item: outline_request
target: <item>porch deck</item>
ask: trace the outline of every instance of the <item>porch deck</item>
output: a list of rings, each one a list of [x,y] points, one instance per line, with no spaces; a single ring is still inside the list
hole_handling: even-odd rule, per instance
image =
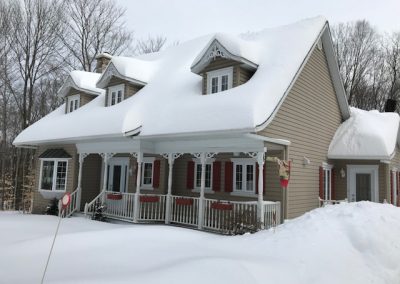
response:
[[[257,201],[242,201],[244,202],[210,199],[205,198],[203,205],[200,205],[201,201],[199,197],[175,196],[177,195],[140,194],[136,198],[135,193],[116,193],[108,191],[103,191],[94,199],[85,205],[85,216],[92,216],[99,204],[104,205],[103,215],[107,218],[130,222],[145,223],[158,223],[175,224],[183,226],[192,227],[225,234],[232,234],[240,227],[254,228],[254,230],[261,227],[267,229],[276,226],[281,223],[280,206],[280,202],[264,201],[263,204],[264,219],[263,224],[259,224],[257,213]],[[139,199],[137,203],[139,208],[135,208],[135,198]],[[137,215],[139,219],[135,220],[135,209],[138,210]],[[204,213],[200,214],[201,206]],[[202,214],[203,218],[199,218]]]

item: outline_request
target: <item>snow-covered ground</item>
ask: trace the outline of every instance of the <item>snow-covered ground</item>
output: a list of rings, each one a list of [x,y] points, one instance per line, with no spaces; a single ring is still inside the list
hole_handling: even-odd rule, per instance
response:
[[[228,283],[308,283],[400,283],[400,209],[387,204],[377,204],[366,202],[357,203],[337,205],[315,210],[280,226],[276,229],[249,235],[230,237],[211,234],[188,229],[155,225],[121,225],[97,222],[77,217],[63,220],[46,279],[46,283]],[[57,217],[30,215],[24,215],[16,213],[0,213],[0,283],[39,283],[43,271],[57,221]]]

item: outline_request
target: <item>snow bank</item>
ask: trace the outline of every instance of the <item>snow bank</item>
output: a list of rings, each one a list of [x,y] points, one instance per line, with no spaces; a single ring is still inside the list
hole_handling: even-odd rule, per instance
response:
[[[220,34],[207,35],[169,48],[161,52],[129,59],[114,56],[111,61],[122,74],[147,83],[137,94],[112,107],[106,107],[96,102],[89,103],[83,111],[65,115],[60,112],[50,117],[46,117],[23,131],[15,140],[14,144],[35,144],[46,141],[104,136],[120,136],[124,133],[141,127],[141,136],[154,135],[242,129],[252,129],[266,121],[275,109],[305,58],[326,24],[326,19],[321,16],[282,27],[267,29],[257,33],[251,33],[239,36]],[[191,66],[213,39],[217,39],[236,55],[245,57],[259,66],[254,76],[245,84],[220,93],[202,96],[202,77],[191,72]]]
[[[47,283],[219,283],[285,283],[292,284],[349,283],[354,284],[375,283],[398,284],[400,277],[400,209],[388,204],[379,204],[367,202],[343,204],[314,210],[275,229],[250,235],[232,237],[220,236],[187,229],[163,226],[141,225],[121,225],[102,223],[75,217],[70,219],[63,220],[47,275]],[[5,283],[39,283],[57,221],[55,217],[12,214],[0,213],[0,220],[0,279]]]
[[[351,115],[349,119],[342,123],[340,127],[338,128],[330,145],[328,153],[329,158],[346,158],[365,159],[372,158],[379,159],[390,159],[395,150],[397,139],[400,119],[398,113],[381,113],[375,110],[367,111],[351,107]]]

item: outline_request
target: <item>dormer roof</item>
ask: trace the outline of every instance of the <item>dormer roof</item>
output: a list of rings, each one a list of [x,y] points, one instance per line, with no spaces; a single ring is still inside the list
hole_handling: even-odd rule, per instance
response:
[[[68,94],[71,89],[75,89],[77,91],[85,93],[96,96],[102,93],[104,91],[101,89],[96,87],[96,83],[100,77],[100,74],[91,72],[81,71],[75,70],[71,71],[65,82],[63,84],[57,94],[60,97],[64,97]]]

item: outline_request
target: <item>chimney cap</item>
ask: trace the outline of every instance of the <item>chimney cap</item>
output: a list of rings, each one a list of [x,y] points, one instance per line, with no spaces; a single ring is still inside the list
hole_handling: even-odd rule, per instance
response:
[[[112,55],[110,53],[106,52],[103,52],[99,54],[95,57],[97,58],[95,59],[106,58],[111,60],[112,59]]]

